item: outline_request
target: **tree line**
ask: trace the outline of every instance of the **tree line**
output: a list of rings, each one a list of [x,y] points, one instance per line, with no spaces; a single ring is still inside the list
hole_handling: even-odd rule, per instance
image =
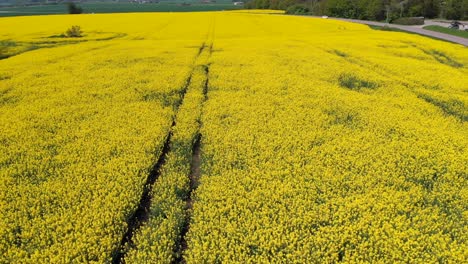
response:
[[[403,17],[446,18],[444,19],[457,20],[468,19],[468,0],[251,0],[246,3],[246,7],[252,9],[273,9],[286,10],[287,13],[300,14],[325,15],[329,16],[379,21],[386,20],[392,20]]]

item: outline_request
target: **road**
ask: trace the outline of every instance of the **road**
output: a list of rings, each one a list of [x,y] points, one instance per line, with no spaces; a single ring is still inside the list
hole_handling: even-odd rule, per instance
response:
[[[348,22],[357,23],[376,26],[389,26],[390,28],[394,28],[410,32],[428,36],[460,44],[468,47],[468,39],[447,34],[437,32],[423,29],[422,27],[418,26],[409,26],[390,24],[383,23],[379,22],[360,20],[353,19],[337,18],[333,18],[329,17],[328,19],[332,19],[344,21]],[[432,21],[426,21],[426,24],[423,26],[432,25],[440,25],[444,26],[445,24],[440,22]]]

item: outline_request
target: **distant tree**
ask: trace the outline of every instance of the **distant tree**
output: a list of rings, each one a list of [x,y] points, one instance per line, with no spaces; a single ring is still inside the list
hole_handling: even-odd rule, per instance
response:
[[[422,16],[423,16],[427,18],[433,18],[438,17],[440,13],[441,1],[439,0],[424,0],[423,3],[423,7],[422,14],[419,15]],[[459,0],[458,0],[456,1],[461,1]]]
[[[308,7],[306,5],[302,4],[295,4],[297,5],[290,6],[286,11],[287,15],[288,14],[305,15],[309,13],[310,11]]]
[[[462,8],[463,18],[464,20],[468,20],[468,0],[463,0],[462,4]]]
[[[384,8],[382,2],[382,0],[357,0],[356,3],[356,8],[355,6],[356,13],[354,18],[368,20],[383,20],[384,18]]]
[[[385,18],[384,6],[382,1],[380,0],[369,0],[369,1],[366,6],[368,7],[364,10],[366,10],[365,12],[367,13],[368,19],[381,21],[382,20]]]
[[[277,4],[278,9],[282,10],[286,10],[288,7],[293,5],[297,3],[299,1],[295,0],[279,0]]]
[[[80,26],[74,25],[65,32],[65,36],[71,38],[75,38],[82,37],[83,32],[82,31]]]
[[[262,4],[261,9],[269,9],[270,7],[270,0],[261,0],[263,1]]]
[[[466,15],[466,1],[460,0],[445,0],[444,6],[445,10],[445,18],[453,20],[459,20],[465,17]]]
[[[389,23],[393,20],[399,17],[400,3],[399,5],[400,1],[398,0],[384,0],[383,2],[385,13],[385,20],[388,24]]]
[[[68,5],[68,10],[69,14],[81,14],[83,12],[82,8],[78,6],[74,3],[72,2],[70,2],[66,5]]]
[[[299,6],[306,7],[312,15],[326,15],[338,17],[352,18],[372,20],[386,20],[390,22],[398,18],[405,17],[418,17],[433,18],[437,17],[460,20],[461,19],[468,19],[468,0],[251,0],[246,3],[246,8],[270,9],[277,9],[286,10],[292,6]],[[289,10],[297,12],[296,7]]]
[[[269,9],[278,10],[279,8],[279,6],[280,0],[270,0],[270,4]]]
[[[354,18],[355,13],[355,9],[352,0],[329,0],[327,3],[327,9],[328,15],[336,17],[353,18]]]

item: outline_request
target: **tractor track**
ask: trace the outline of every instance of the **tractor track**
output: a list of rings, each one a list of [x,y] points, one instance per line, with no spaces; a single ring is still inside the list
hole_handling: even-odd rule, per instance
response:
[[[152,191],[154,184],[160,176],[162,168],[166,161],[167,157],[171,150],[171,141],[173,130],[176,125],[175,119],[179,108],[192,81],[193,69],[192,69],[183,86],[180,93],[181,94],[180,99],[176,102],[175,109],[171,126],[167,135],[160,155],[157,161],[153,166],[145,182],[144,189],[138,204],[137,208],[127,221],[127,229],[122,238],[117,251],[112,254],[112,264],[118,264],[125,263],[125,258],[127,246],[133,244],[133,236],[149,219],[152,197]],[[194,64],[208,46],[207,46],[205,41],[200,47],[194,59]],[[190,190],[190,194],[192,189],[192,181],[191,179]],[[198,143],[198,149],[199,147],[199,140]],[[211,51],[211,46],[210,47],[210,53]]]
[[[199,121],[199,129],[192,147],[192,158],[190,166],[190,174],[188,175],[190,183],[190,188],[187,194],[185,201],[186,218],[180,234],[180,238],[174,249],[175,258],[172,262],[173,264],[186,263],[184,253],[188,248],[187,235],[190,229],[190,225],[192,216],[192,212],[194,201],[194,192],[198,186],[202,172],[201,167],[201,162],[202,148],[201,150],[202,134],[199,132],[202,125]],[[205,79],[202,92],[204,97],[202,106],[207,101],[208,97],[210,63],[202,65],[205,75]],[[213,51],[213,41],[207,48],[208,56],[210,57]]]

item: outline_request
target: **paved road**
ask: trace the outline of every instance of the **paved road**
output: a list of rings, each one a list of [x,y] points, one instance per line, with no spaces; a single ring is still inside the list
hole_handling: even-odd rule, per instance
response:
[[[415,25],[410,27],[414,27],[421,28],[431,25],[434,25],[448,28],[451,22],[447,21],[431,20],[426,19],[424,22],[424,25]],[[463,30],[464,28],[465,30],[464,26],[463,25],[464,25],[468,25],[466,22],[462,21],[458,21],[464,24],[461,26]]]
[[[445,40],[463,45],[468,47],[468,39],[447,34],[426,30],[420,27],[416,26],[409,26],[390,24],[383,23],[371,21],[358,20],[354,19],[334,18],[327,18],[332,19],[362,24],[378,26],[384,26],[386,25],[392,28],[394,28],[423,35]],[[430,22],[432,23],[427,23],[427,25],[438,24],[437,22]]]

